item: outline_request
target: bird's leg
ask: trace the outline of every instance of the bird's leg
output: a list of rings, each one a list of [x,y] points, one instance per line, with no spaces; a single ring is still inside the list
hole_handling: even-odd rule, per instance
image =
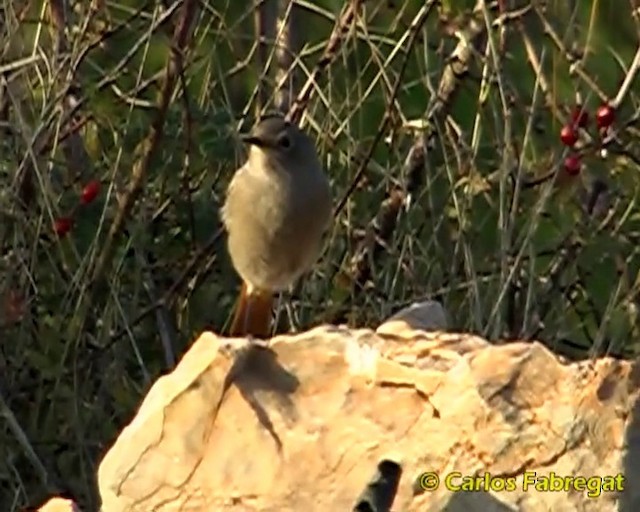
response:
[[[247,338],[251,338],[253,337],[249,330],[249,321],[251,314],[252,303],[251,298],[250,292],[248,289],[247,294],[247,298],[248,298],[246,307],[244,311],[242,322],[243,328],[243,332],[247,333]]]
[[[275,308],[274,323],[274,329],[276,329],[279,325],[280,321],[280,317],[283,307],[283,294],[282,292],[278,292],[277,296],[277,300]],[[272,333],[273,335],[273,330]]]

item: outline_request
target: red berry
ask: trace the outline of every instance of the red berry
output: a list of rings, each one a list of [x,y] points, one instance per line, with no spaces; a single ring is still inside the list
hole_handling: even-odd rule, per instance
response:
[[[565,125],[561,130],[560,134],[560,138],[563,144],[571,148],[576,142],[578,138],[577,134],[573,127],[569,125]]]
[[[572,125],[582,128],[586,128],[588,124],[589,118],[588,112],[584,108],[584,107],[579,105],[574,108],[571,114]]]
[[[613,108],[609,105],[606,104],[599,107],[596,114],[596,123],[599,128],[607,128],[611,126],[613,122],[615,117],[615,113]]]
[[[573,154],[566,157],[564,161],[564,168],[567,173],[572,176],[579,174],[581,168],[581,164],[580,157],[577,155]]]
[[[71,229],[73,225],[73,220],[69,217],[61,217],[56,219],[54,223],[54,230],[56,234],[60,237],[65,236]]]
[[[100,189],[100,182],[96,180],[91,180],[83,189],[81,195],[81,203],[86,205],[94,201],[98,194]]]

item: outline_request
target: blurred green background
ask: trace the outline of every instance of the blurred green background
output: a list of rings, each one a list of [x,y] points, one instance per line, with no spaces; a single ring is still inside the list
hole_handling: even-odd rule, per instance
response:
[[[333,223],[321,261],[288,300],[283,314],[296,330],[324,322],[373,327],[403,306],[426,297],[442,301],[453,329],[478,333],[492,340],[537,339],[571,360],[605,354],[628,357],[637,354],[639,183],[638,80],[632,81],[609,132],[599,134],[593,121],[598,106],[616,97],[639,47],[640,17],[627,0],[594,1],[498,2],[473,12],[475,1],[435,2],[412,39],[417,16],[431,5],[418,0],[363,2],[356,22],[348,28],[330,64],[320,73],[301,125],[316,139],[338,203],[362,166],[365,175]],[[70,2],[61,33],[45,2],[5,3],[0,86],[0,387],[3,422],[0,432],[0,510],[18,510],[37,503],[51,493],[70,492],[86,510],[97,510],[95,467],[119,431],[129,422],[148,387],[168,366],[163,338],[179,358],[202,329],[224,330],[239,286],[220,236],[219,208],[229,179],[244,157],[236,135],[252,126],[259,108],[255,89],[262,75],[273,90],[273,64],[265,73],[257,61],[254,14],[249,1],[200,1],[162,131],[163,137],[106,268],[106,286],[97,286],[90,278],[140,154],[141,143],[152,129],[182,2]],[[388,193],[408,187],[407,153],[420,135],[429,136],[427,164],[419,169],[408,207],[399,210],[377,253],[366,252],[370,273],[361,283],[354,274],[354,258],[363,251],[363,240]],[[299,84],[304,83],[322,55],[345,1],[298,2]],[[481,29],[464,74],[441,114],[429,117],[444,70],[473,25]],[[561,165],[568,152],[557,135],[580,97],[592,120],[580,143],[581,173],[570,177]],[[77,207],[81,188],[93,178],[101,181],[100,197],[90,205]],[[59,238],[51,231],[54,219],[72,214],[75,222],[69,235]],[[68,84],[81,104],[70,122],[63,106]],[[599,191],[595,210],[586,208]],[[377,139],[370,161],[362,161]],[[273,94],[262,110],[273,108]]]

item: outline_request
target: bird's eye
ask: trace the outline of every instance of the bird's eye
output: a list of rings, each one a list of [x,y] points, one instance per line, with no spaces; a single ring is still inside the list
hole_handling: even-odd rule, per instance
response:
[[[289,136],[285,134],[282,134],[278,139],[278,143],[279,147],[286,150],[290,149],[292,142]]]

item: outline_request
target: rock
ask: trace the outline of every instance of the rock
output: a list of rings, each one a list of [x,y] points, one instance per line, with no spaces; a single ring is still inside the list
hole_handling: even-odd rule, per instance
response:
[[[163,511],[351,511],[383,458],[402,466],[393,511],[587,511],[640,510],[639,472],[638,370],[634,363],[607,359],[565,365],[540,343],[517,342],[495,346],[473,335],[405,330],[396,322],[394,329],[383,326],[376,332],[324,326],[299,335],[275,337],[269,349],[247,349],[241,340],[229,340],[205,332],[194,343],[173,372],[156,381],[131,423],[124,429],[99,466],[98,479],[104,512]],[[595,498],[588,497],[584,487],[598,484],[602,476],[607,490]],[[566,485],[566,492],[544,492],[544,485]],[[455,493],[450,488],[464,484],[475,490]],[[437,479],[439,483],[435,490],[423,490]],[[583,477],[572,483],[561,477]]]
[[[428,300],[414,303],[395,314],[382,324],[376,331],[378,334],[415,336],[414,330],[435,331],[442,331],[446,330],[448,324],[446,314],[441,304],[436,301]]]
[[[75,505],[73,501],[66,499],[56,497],[51,499],[44,505],[38,509],[38,512],[80,512],[80,509]]]

